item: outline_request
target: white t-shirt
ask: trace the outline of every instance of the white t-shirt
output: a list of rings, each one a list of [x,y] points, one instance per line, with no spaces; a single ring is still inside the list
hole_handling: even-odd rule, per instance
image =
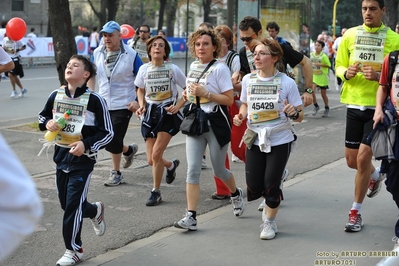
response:
[[[25,44],[24,42],[20,41],[12,41],[9,37],[5,37],[3,40],[2,46],[5,51],[13,58],[19,57],[20,55],[20,51],[16,52],[17,49],[21,49]]]
[[[172,75],[170,85],[171,83],[172,94],[173,92],[172,97],[174,98],[176,97],[178,93],[178,89],[176,85],[181,86],[179,87],[184,88],[186,85],[186,77],[179,67],[173,64],[169,63],[170,66],[172,70]],[[148,66],[149,68],[150,63],[147,63],[142,65],[139,69],[138,73],[135,80],[135,85],[140,88],[144,88],[145,90],[146,84],[146,77]],[[149,99],[148,94],[146,91],[146,96],[145,98],[147,102],[152,102],[150,98]],[[154,103],[158,103],[160,102],[156,102]]]
[[[98,45],[97,38],[98,40],[99,34],[96,32],[92,32],[89,39],[90,45],[90,47],[97,47]]]
[[[11,57],[3,50],[5,49],[0,48],[0,65],[4,65],[12,61]]]
[[[5,36],[6,30],[5,28],[0,28],[0,44],[2,45],[3,40]]]
[[[285,115],[282,111],[284,107],[284,99],[286,101],[294,106],[298,106],[302,105],[302,101],[296,84],[294,80],[283,73],[277,72],[281,77],[281,87],[278,92],[279,96],[278,105],[279,103],[279,115],[280,119],[277,119],[273,122],[267,124],[268,127],[274,127],[284,122],[283,120],[289,119]],[[275,146],[283,144],[288,143],[294,140],[291,130],[284,130],[270,135],[271,146]],[[242,103],[247,103],[247,91],[249,84],[251,74],[247,74],[242,81],[242,89],[240,99]],[[259,81],[269,81],[275,77],[263,78],[256,74]],[[260,124],[254,126],[261,128],[267,126]],[[246,126],[253,127],[254,125],[249,124],[249,119]],[[259,141],[258,139],[253,143],[258,145]]]
[[[35,38],[38,36],[34,33],[32,32],[26,35],[28,36],[25,37],[30,38]]]
[[[0,263],[8,257],[22,242],[25,238],[33,232],[43,213],[43,207],[34,182],[18,158],[7,144],[0,134],[0,233]]]
[[[230,72],[231,76],[234,72],[239,71],[240,71],[241,67],[239,56],[238,53],[233,59],[231,65]],[[231,51],[229,51],[225,56],[218,59],[221,62],[226,64],[227,67],[227,65],[226,61],[229,54],[233,52]]]

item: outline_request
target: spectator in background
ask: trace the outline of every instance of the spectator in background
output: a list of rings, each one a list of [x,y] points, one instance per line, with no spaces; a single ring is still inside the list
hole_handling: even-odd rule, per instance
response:
[[[214,27],[211,23],[207,22],[204,22],[200,24],[198,28],[198,30],[206,30],[204,31],[213,30],[214,28]]]
[[[335,60],[339,46],[341,42],[343,36],[347,29],[348,28],[342,28],[341,32],[341,36],[337,37],[333,44],[334,58],[334,69],[335,67]],[[341,89],[342,81],[337,75],[336,78],[336,82],[335,87],[336,85],[336,90],[339,91]],[[398,29],[398,26],[397,27]]]
[[[22,64],[20,64],[20,54],[19,52],[26,49],[26,44],[21,41],[12,41],[9,37],[5,37],[3,40],[2,48],[8,53],[14,62],[15,65],[14,69],[4,73],[10,78],[10,80],[12,87],[12,93],[10,97],[13,98],[22,97],[27,93],[27,89],[23,87],[19,78],[20,77],[21,79],[24,75]],[[15,85],[16,85],[21,89],[21,93],[18,95],[16,91]]]
[[[99,37],[99,35],[97,31],[97,27],[96,26],[92,28],[92,33],[90,34],[89,41],[90,49],[89,54],[91,55],[93,52],[98,46],[100,42]]]
[[[171,58],[172,60],[174,54],[173,49],[173,48],[172,44],[168,41],[169,47],[170,47],[170,51],[169,55],[167,59],[167,61],[171,61]],[[164,37],[166,39],[167,39],[166,34],[163,30],[159,30],[158,33],[158,35]]]
[[[395,30],[395,32],[399,34],[399,21],[396,25]]]
[[[303,23],[301,27],[302,28],[302,32],[300,33],[299,40],[300,48],[300,52],[306,56],[309,57],[310,53],[309,49],[310,41],[310,37],[309,28],[307,24],[305,23]]]
[[[26,35],[28,36],[25,37],[30,38],[35,38],[38,36],[33,32],[35,32],[35,28],[32,27],[30,30],[30,33]]]

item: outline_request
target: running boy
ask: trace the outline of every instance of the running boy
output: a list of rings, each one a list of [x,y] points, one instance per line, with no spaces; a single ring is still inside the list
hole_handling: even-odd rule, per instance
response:
[[[328,117],[329,113],[329,107],[327,93],[328,86],[329,82],[328,73],[330,66],[331,68],[331,63],[328,56],[322,52],[325,46],[324,42],[320,40],[316,40],[314,44],[315,52],[310,53],[310,58],[312,62],[313,72],[313,91],[315,92],[318,87],[325,105],[325,109],[323,117]],[[316,96],[313,92],[313,101],[314,107],[312,115],[316,115],[320,108],[317,102]]]
[[[57,136],[53,160],[56,164],[56,186],[61,207],[64,211],[62,232],[67,252],[57,261],[57,266],[74,265],[82,260],[83,253],[81,235],[82,224],[83,218],[90,218],[92,222],[96,235],[101,236],[105,233],[104,206],[100,201],[92,204],[87,202],[88,187],[96,160],[93,155],[111,141],[113,137],[113,129],[106,103],[97,93],[90,91],[86,83],[96,72],[95,66],[84,56],[74,55],[69,61],[65,70],[65,79],[69,84],[53,91],[50,95],[43,109],[39,114],[39,129],[53,131],[61,130],[55,120],[68,110],[71,114],[66,125]]]

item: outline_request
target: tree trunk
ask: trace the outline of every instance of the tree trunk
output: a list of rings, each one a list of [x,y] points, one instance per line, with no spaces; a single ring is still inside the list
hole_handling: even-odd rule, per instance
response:
[[[119,3],[121,1],[117,0],[108,0],[107,3],[108,16],[107,21],[114,20],[115,20],[117,11],[118,11]]]
[[[210,13],[212,0],[203,0],[204,17],[204,22],[210,22]],[[216,26],[215,24],[214,26]]]
[[[167,22],[166,21],[167,31],[167,36],[172,37],[174,36],[174,27],[176,19],[176,12],[178,4],[178,0],[169,0],[166,12]]]
[[[164,19],[165,8],[167,0],[159,0],[160,4],[159,11],[158,28],[156,29],[161,30],[162,30],[163,23]]]
[[[49,18],[52,36],[53,36],[53,45],[57,70],[59,79],[61,86],[66,84],[64,73],[65,73],[66,66],[71,56],[77,53],[76,45],[72,28],[71,16],[69,6],[69,0],[49,0],[48,2]]]

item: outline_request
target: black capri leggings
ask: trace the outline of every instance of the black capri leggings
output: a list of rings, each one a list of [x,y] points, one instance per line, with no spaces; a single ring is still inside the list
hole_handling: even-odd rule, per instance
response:
[[[245,168],[246,172],[247,196],[248,201],[255,200],[263,196],[266,200],[266,204],[271,208],[275,208],[279,206],[281,200],[283,199],[280,187],[282,176],[290,154],[291,148],[291,143],[288,143],[271,147],[271,153],[265,153],[260,151],[259,146],[254,145],[249,149],[246,150],[246,164]]]

